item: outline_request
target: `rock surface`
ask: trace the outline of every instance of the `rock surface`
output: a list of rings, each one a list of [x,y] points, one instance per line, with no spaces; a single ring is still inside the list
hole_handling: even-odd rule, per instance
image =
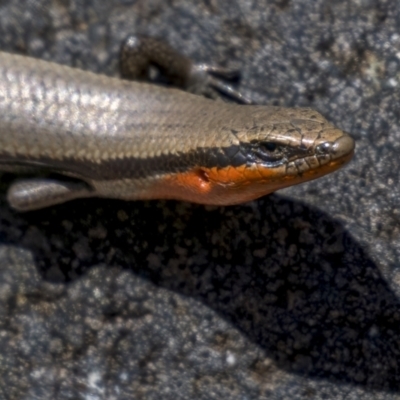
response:
[[[274,0],[267,3],[252,1],[125,0],[101,2],[35,0],[2,2],[0,9],[0,48],[116,76],[120,41],[132,32],[161,37],[196,60],[237,68],[243,72],[240,90],[260,104],[314,107],[341,128],[351,133],[357,142],[355,159],[344,169],[320,180],[286,190],[243,206],[219,208],[171,202],[123,202],[107,200],[81,200],[37,212],[17,214],[8,208],[4,196],[10,177],[4,176],[0,186],[0,399],[8,399],[344,399],[398,399],[400,384],[400,228],[399,149],[400,7],[393,1]]]

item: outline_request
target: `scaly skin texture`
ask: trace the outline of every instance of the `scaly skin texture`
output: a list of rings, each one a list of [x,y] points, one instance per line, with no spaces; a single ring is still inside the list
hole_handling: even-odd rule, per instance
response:
[[[230,104],[210,100],[175,89],[116,79],[22,56],[0,53],[0,170],[35,173],[37,179],[25,179],[11,186],[7,197],[13,207],[20,210],[36,209],[80,197],[100,196],[129,200],[165,198],[220,205],[234,204],[254,199],[280,188],[310,180],[335,170],[352,158],[354,143],[350,136],[336,128],[317,112],[309,109],[284,108]]]

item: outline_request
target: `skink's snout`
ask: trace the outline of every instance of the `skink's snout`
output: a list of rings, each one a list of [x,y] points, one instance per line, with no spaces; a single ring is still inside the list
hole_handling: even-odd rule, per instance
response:
[[[350,159],[353,154],[355,146],[354,140],[346,133],[342,133],[342,135],[337,138],[333,141],[326,141],[316,146],[315,151],[317,155],[329,155],[331,160],[346,159]]]

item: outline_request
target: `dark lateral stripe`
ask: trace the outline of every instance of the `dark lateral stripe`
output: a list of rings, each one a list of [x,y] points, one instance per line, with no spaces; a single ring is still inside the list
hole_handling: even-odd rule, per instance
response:
[[[199,148],[190,152],[170,155],[164,155],[148,158],[129,158],[121,159],[103,160],[99,163],[71,158],[59,159],[45,158],[31,159],[19,155],[17,159],[0,153],[0,170],[2,164],[21,166],[27,166],[39,169],[44,171],[64,173],[65,172],[73,173],[82,178],[97,180],[137,179],[160,174],[171,173],[184,172],[194,167],[201,167],[210,168],[214,167],[221,168],[232,166],[236,167],[248,163],[250,160],[248,151],[242,146],[235,145],[223,148],[219,147],[205,148]]]

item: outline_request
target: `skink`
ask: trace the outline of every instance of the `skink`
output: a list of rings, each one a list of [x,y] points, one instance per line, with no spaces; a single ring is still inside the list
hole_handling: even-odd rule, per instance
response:
[[[0,52],[0,170],[28,174],[28,177],[11,184],[7,197],[12,207],[20,211],[37,209],[77,198],[98,196],[128,200],[147,199],[175,199],[205,204],[230,205],[252,200],[281,188],[307,181],[334,171],[351,159],[354,149],[354,141],[349,135],[335,127],[317,112],[310,109],[246,105],[218,102],[171,88],[108,77],[32,58]]]

